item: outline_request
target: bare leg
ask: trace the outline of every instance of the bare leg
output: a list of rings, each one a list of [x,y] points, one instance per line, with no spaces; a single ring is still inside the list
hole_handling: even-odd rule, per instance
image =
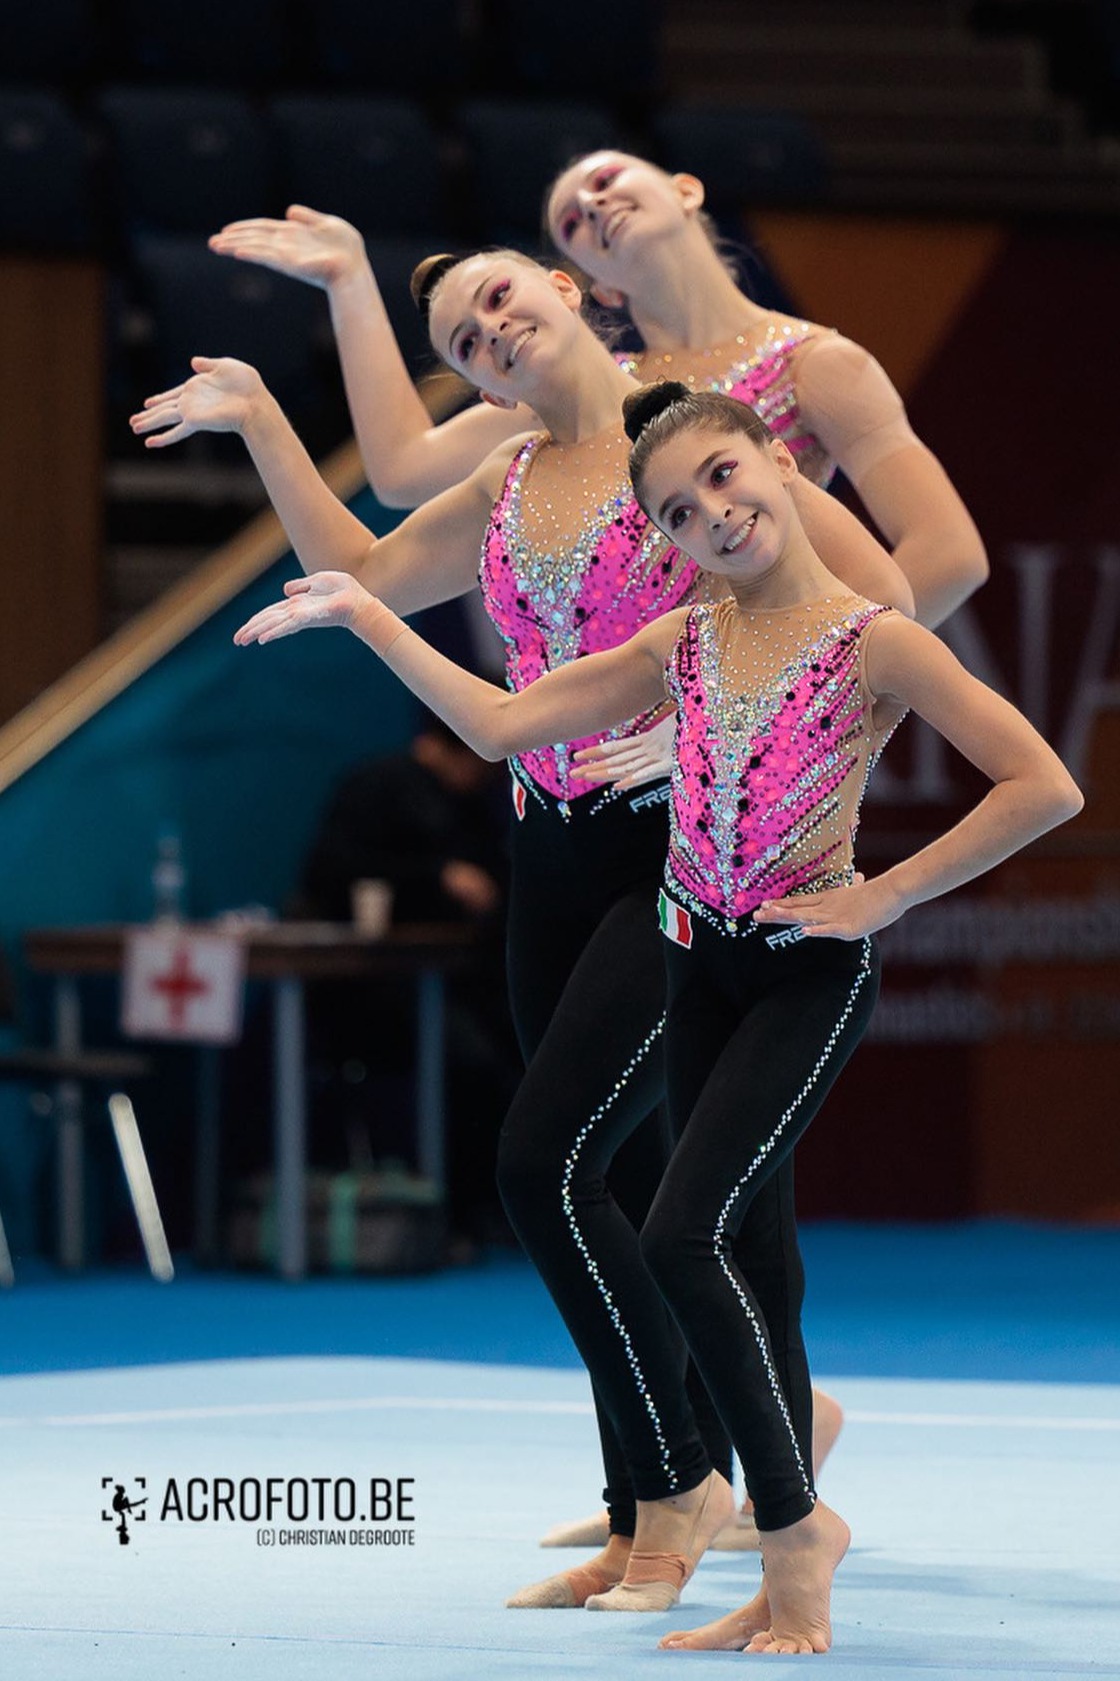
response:
[[[605,1593],[621,1581],[625,1573],[632,1546],[628,1538],[610,1536],[603,1551],[586,1564],[554,1575],[521,1589],[506,1602],[507,1608],[548,1609],[579,1608],[593,1595]]]

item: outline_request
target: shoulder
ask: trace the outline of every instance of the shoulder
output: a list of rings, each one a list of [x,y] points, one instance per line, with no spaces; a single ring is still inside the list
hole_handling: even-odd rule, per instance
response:
[[[836,330],[829,326],[803,317],[791,315],[778,310],[767,310],[766,321],[769,331],[787,342],[793,351],[800,352],[804,346],[817,341],[837,337]]]
[[[958,667],[955,658],[943,642],[929,630],[896,610],[890,609],[869,617],[862,631],[866,678],[872,693],[881,698],[891,697],[907,702],[916,684]]]
[[[827,403],[844,396],[862,399],[888,399],[899,405],[901,401],[891,381],[881,365],[867,349],[837,331],[820,330],[797,348],[794,361],[794,376],[802,406],[810,404],[816,399]]]
[[[512,465],[515,459],[527,445],[545,436],[541,431],[523,433],[504,439],[492,449],[472,474],[468,483],[474,484],[490,503],[494,502],[502,493]]]
[[[661,665],[667,661],[673,648],[686,628],[691,614],[703,610],[697,607],[683,606],[665,613],[642,628],[632,639],[632,645],[638,647]]]

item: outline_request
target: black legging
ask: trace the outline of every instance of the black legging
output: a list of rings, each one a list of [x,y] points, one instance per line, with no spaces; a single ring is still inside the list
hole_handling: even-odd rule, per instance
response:
[[[757,925],[740,937],[730,937],[693,916],[691,948],[664,941],[669,976],[666,1052],[670,1120],[678,1142],[640,1238],[642,1255],[670,1307],[739,1454],[760,1530],[779,1529],[808,1514],[815,1499],[811,1453],[812,1392],[800,1324],[803,1277],[793,1208],[792,1151],[871,1019],[878,988],[878,956],[873,942],[810,939],[780,945],[781,930]]]
[[[635,1497],[653,1500],[701,1482],[711,1465],[683,1388],[685,1347],[641,1260],[637,1233],[667,1159],[667,1139],[654,1111],[663,1095],[664,966],[654,907],[668,839],[665,806],[644,787],[602,805],[600,795],[584,796],[568,816],[530,791],[515,831],[509,923],[509,983],[515,1024],[529,1065],[499,1141],[498,1182],[511,1223],[538,1268],[592,1374],[600,1420],[612,1530],[633,1534]],[[622,1145],[641,1128],[612,1166],[609,1189],[604,1176]]]

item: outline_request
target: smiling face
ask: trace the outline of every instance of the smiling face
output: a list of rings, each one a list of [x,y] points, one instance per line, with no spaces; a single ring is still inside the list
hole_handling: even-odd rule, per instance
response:
[[[560,365],[582,327],[579,316],[581,296],[575,283],[561,271],[549,272],[512,252],[484,253],[457,264],[436,287],[431,299],[429,330],[433,348],[451,366],[486,395],[508,403],[533,402],[542,385]]]
[[[549,230],[556,245],[600,285],[628,294],[653,241],[683,232],[703,201],[703,188],[693,176],[669,174],[648,162],[619,151],[600,151],[577,161],[558,177],[546,202]]]
[[[640,503],[656,525],[702,568],[735,582],[761,577],[779,561],[788,541],[793,510],[787,487],[798,471],[789,450],[776,439],[759,445],[742,431],[696,424],[676,431],[651,452],[636,489]]]

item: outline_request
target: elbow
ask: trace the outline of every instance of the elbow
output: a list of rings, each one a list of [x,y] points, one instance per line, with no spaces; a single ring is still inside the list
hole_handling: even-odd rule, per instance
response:
[[[1053,828],[1076,817],[1084,807],[1084,796],[1079,786],[1060,763],[1047,782],[1044,807],[1048,820],[1048,827]]]
[[[1058,822],[1067,821],[1075,817],[1083,810],[1085,802],[1084,795],[1077,783],[1067,774],[1064,779],[1063,786],[1059,793],[1062,809]]]
[[[499,692],[497,702],[490,715],[479,719],[477,735],[469,744],[478,755],[489,763],[498,763],[515,754],[524,743],[516,739],[515,719],[510,716],[510,703],[516,697]]]
[[[990,578],[990,565],[986,549],[978,534],[975,534],[974,539],[967,547],[962,556],[960,568],[961,579],[966,592],[965,599],[985,584]]]
[[[954,607],[964,603],[990,579],[990,565],[986,549],[974,526],[966,533],[957,531],[955,538],[947,536],[944,548],[946,554],[952,556],[951,573],[955,586],[954,593]]]
[[[917,611],[915,597],[912,589],[905,577],[900,571],[898,580],[889,593],[893,598],[884,604],[893,607],[910,619],[916,618]]]
[[[370,488],[378,502],[384,509],[410,511],[417,507],[422,499],[413,494],[412,488],[402,477],[386,472],[370,473],[367,468],[367,477]]]

